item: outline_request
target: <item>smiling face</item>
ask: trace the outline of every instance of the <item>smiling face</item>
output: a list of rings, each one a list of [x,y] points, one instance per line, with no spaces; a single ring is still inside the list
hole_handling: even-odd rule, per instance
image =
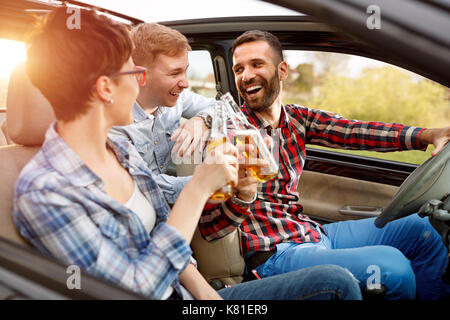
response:
[[[272,49],[267,42],[260,40],[257,41],[247,42],[240,45],[235,49],[233,56],[233,70],[235,77],[235,82],[239,92],[249,107],[254,110],[260,112],[270,108],[275,101],[280,96],[281,90],[281,82],[285,77],[285,72],[283,62],[276,64],[277,59]]]
[[[182,91],[189,86],[186,73],[189,65],[188,58],[188,52],[185,50],[173,56],[162,54],[158,54],[148,68],[147,79],[147,85],[141,89],[143,91],[138,100],[147,107],[153,107],[162,106],[171,107],[175,106]]]

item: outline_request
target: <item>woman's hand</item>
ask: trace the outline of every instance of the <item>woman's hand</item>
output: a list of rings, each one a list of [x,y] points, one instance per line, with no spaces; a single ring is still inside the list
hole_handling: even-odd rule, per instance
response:
[[[223,298],[209,285],[205,279],[195,267],[190,263],[185,270],[180,274],[180,281],[183,286],[198,300],[223,300]]]
[[[234,185],[238,185],[238,170],[239,166],[238,161],[238,149],[230,143],[226,142],[208,151],[204,162],[196,167],[192,179],[210,195],[225,185],[230,182]]]

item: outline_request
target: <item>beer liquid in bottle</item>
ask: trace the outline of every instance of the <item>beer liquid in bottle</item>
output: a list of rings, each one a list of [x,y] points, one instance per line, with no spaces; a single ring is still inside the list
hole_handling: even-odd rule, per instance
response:
[[[235,140],[237,144],[249,145],[251,144],[256,147],[256,151],[252,155],[256,158],[264,158],[261,154],[260,143],[266,143],[263,141],[258,143],[259,140],[256,134],[255,130],[241,130],[236,132]],[[277,176],[279,172],[277,167],[275,170],[271,170],[271,168],[260,168],[259,166],[253,165],[251,163],[247,163],[243,165],[250,170],[257,180],[261,182],[265,182],[270,180]],[[244,157],[248,160],[250,156],[247,152],[243,152]]]
[[[259,130],[249,122],[236,103],[230,93],[226,93],[219,98],[226,103],[226,111],[233,125],[236,129],[234,136],[237,144],[252,144],[256,149],[255,157],[268,161],[270,167],[266,168],[261,168],[257,166],[249,164],[244,164],[245,167],[249,168],[258,181],[265,182],[270,180],[278,175],[279,171],[279,167],[273,156],[269,150]],[[247,160],[250,155],[246,152],[242,153]]]
[[[207,147],[207,151],[211,150],[222,144],[226,143],[228,141],[227,128],[227,114],[225,110],[224,102],[220,101],[216,101],[214,105],[214,115],[212,120],[211,131],[210,139]],[[230,181],[221,188],[215,191],[210,197],[209,202],[216,203],[222,202],[227,200],[233,196],[233,187]]]

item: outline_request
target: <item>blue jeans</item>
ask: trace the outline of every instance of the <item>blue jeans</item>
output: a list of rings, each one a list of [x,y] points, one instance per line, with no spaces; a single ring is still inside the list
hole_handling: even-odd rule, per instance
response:
[[[443,282],[441,276],[445,269],[448,262],[448,253],[439,235],[426,218],[421,218],[417,215],[411,215],[391,222],[381,229],[376,228],[374,224],[374,218],[339,222],[323,225],[328,236],[322,236],[320,243],[307,243],[303,244],[289,243],[282,243],[276,246],[276,253],[267,260],[265,264],[259,266],[255,269],[261,277],[267,277],[321,264],[333,264],[342,266],[350,270],[359,281],[361,288],[372,286],[374,288],[382,284],[386,287],[386,299],[438,299],[450,296],[450,285]]]
[[[361,292],[356,279],[349,271],[341,267],[333,265],[322,265],[320,266],[312,267],[258,280],[241,283],[218,291],[219,294],[226,300],[342,300],[361,300]]]

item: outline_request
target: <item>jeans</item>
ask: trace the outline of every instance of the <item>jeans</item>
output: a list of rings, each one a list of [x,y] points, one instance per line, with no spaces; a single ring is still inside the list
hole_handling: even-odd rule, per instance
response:
[[[349,271],[341,267],[333,265],[322,265],[320,266],[312,267],[258,280],[241,283],[218,291],[219,294],[226,300],[361,300],[361,292],[356,279]]]
[[[276,253],[269,258],[265,263],[255,269],[261,277],[267,277],[321,264],[332,264],[339,265],[351,271],[358,280],[361,288],[384,285],[386,289],[386,299],[438,299],[450,296],[450,285],[443,282],[441,276],[445,269],[448,262],[448,253],[438,233],[431,225],[427,219],[421,218],[417,215],[411,215],[391,222],[381,229],[376,228],[374,224],[374,218],[339,222],[324,225],[327,236],[322,235],[320,243],[281,243],[276,246]]]

